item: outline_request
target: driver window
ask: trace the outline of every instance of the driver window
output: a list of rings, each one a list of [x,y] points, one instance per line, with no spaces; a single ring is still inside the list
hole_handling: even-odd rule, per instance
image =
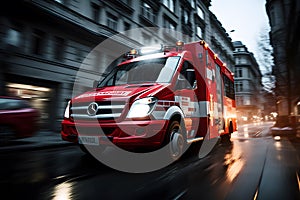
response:
[[[192,64],[188,61],[184,61],[183,66],[180,72],[180,77],[178,78],[183,80],[181,81],[185,83],[184,84],[185,88],[189,89],[194,88],[196,84],[196,79],[194,83],[189,83],[189,82],[188,78],[189,79],[187,75],[187,71],[192,70],[194,70],[194,68]]]

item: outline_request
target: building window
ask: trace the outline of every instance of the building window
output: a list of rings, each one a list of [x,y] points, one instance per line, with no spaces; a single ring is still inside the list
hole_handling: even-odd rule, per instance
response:
[[[99,5],[98,5],[94,3],[91,4],[92,10],[92,19],[96,22],[98,23],[99,21],[100,8]]]
[[[8,30],[6,39],[6,43],[13,46],[18,47],[20,47],[21,41],[21,32],[19,30],[12,28]]]
[[[245,58],[241,58],[241,64],[247,64],[247,60]]]
[[[117,31],[118,22],[118,18],[117,17],[113,15],[108,13],[107,16],[107,26],[112,29],[116,31]]]
[[[57,60],[62,61],[64,57],[65,45],[65,41],[64,39],[59,37],[55,37],[54,40],[54,58]]]
[[[196,29],[196,33],[198,37],[202,39],[203,37],[203,32],[201,27],[199,26],[197,26]]]
[[[242,92],[243,90],[243,82],[238,82],[235,84],[236,92]]]
[[[195,8],[195,1],[194,0],[190,0],[191,7],[194,8]]]
[[[176,23],[172,21],[172,20],[167,17],[165,17],[164,20],[164,27],[168,29],[174,30],[175,32],[176,28]]]
[[[183,9],[181,10],[183,10],[183,14],[182,19],[183,17],[183,22],[184,24],[188,24],[189,22],[189,14],[187,10]]]
[[[197,15],[202,19],[204,19],[204,13],[203,10],[199,7],[201,6],[197,6]]]
[[[32,46],[32,53],[36,55],[43,55],[44,51],[43,53],[45,42],[45,32],[44,32],[40,30],[37,29],[33,31]]]
[[[237,68],[236,71],[235,75],[236,73],[236,77],[243,77],[243,69],[241,68]]]
[[[170,11],[175,12],[175,0],[164,0],[163,3],[166,7],[168,7]]]
[[[149,20],[154,23],[155,21],[155,17],[154,12],[151,6],[148,4],[144,2],[142,5],[142,15]]]
[[[124,31],[127,31],[131,29],[131,25],[129,23],[125,22],[124,23]]]

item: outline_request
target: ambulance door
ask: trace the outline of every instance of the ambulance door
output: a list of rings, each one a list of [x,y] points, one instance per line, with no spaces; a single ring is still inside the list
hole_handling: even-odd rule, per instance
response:
[[[224,109],[223,111],[224,106],[223,99],[224,94],[223,89],[223,80],[221,76],[221,70],[220,66],[216,64],[216,74],[215,78],[216,82],[216,93],[217,97],[216,102],[217,103],[216,118],[215,125],[217,126],[218,134],[221,134],[224,130],[224,117],[223,119],[224,113]]]
[[[220,96],[219,91],[220,90],[219,86],[220,76],[217,68],[215,67],[217,66],[214,61],[210,56],[208,64],[209,63],[206,68],[206,82],[208,90],[207,99],[208,97],[209,107],[209,125],[208,123],[209,129],[209,139],[214,138],[219,136],[219,127],[220,123],[219,118],[221,113],[219,111],[219,100]]]
[[[185,118],[184,120],[187,133],[187,139],[191,139],[195,137],[199,123],[199,117],[197,117],[197,113],[199,112],[199,106],[196,94],[197,85],[195,71],[194,67],[190,62],[186,60],[184,62],[177,81],[175,95],[175,101],[178,102],[184,114]]]

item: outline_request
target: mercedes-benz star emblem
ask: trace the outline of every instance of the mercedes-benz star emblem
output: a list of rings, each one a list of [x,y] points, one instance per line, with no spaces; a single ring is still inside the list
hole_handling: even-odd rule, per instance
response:
[[[97,114],[98,108],[98,104],[94,102],[93,102],[91,103],[90,103],[87,109],[87,111],[88,115],[93,116],[95,116]]]

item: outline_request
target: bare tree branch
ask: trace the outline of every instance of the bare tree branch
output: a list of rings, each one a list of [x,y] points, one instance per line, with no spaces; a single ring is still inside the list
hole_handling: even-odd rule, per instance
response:
[[[262,82],[265,90],[266,90],[273,93],[275,88],[275,78],[272,74],[272,70],[274,65],[273,50],[272,46],[270,44],[269,32],[267,28],[263,28],[260,32],[259,37],[257,41],[258,50],[257,59],[258,62],[263,76]]]

